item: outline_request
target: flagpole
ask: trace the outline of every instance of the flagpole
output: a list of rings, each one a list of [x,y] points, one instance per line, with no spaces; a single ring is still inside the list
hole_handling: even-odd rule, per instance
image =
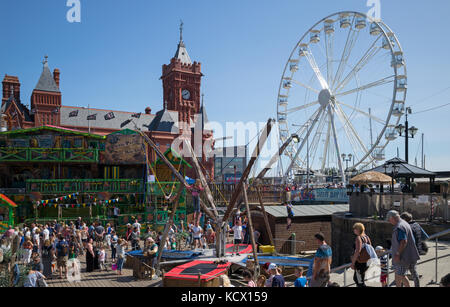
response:
[[[88,132],[90,135],[90,122],[89,118],[90,114],[90,104],[88,104]]]

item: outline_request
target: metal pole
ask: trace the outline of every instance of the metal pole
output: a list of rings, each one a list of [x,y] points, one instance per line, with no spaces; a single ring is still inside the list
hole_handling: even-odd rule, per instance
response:
[[[435,283],[438,284],[438,237],[436,237],[435,250]]]
[[[390,253],[388,253],[387,256],[388,256],[387,259],[387,284],[389,288],[390,282]]]
[[[422,144],[421,144],[422,150],[421,159],[422,157],[421,161],[422,159],[422,168],[425,169],[424,160],[424,133],[422,133]]]
[[[310,172],[309,165],[309,135],[307,135],[307,190],[309,191]],[[309,129],[309,124],[307,127],[308,131]]]
[[[405,159],[408,164],[409,162],[409,129],[408,114],[406,113],[405,131]]]

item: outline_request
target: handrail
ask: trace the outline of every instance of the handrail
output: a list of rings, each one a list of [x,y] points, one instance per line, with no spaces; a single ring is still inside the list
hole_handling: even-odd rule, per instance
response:
[[[438,283],[437,278],[437,260],[439,259],[437,254],[438,252],[437,248],[438,240],[441,237],[450,234],[450,229],[447,229],[447,230],[434,234],[430,236],[426,239],[423,241],[430,241],[436,239],[436,253],[435,257],[436,265],[435,276],[436,280],[435,283]],[[352,263],[348,263],[337,267],[330,270],[330,273],[335,273],[339,271],[344,270],[344,287],[347,287],[346,282],[346,269],[350,268],[352,265]],[[388,250],[381,255],[382,256],[386,255],[391,254],[392,250]],[[388,263],[388,270],[390,273],[389,264],[389,260]],[[388,275],[388,285],[389,283],[389,273]],[[420,264],[418,265],[422,264],[424,263],[418,263]],[[348,285],[349,286],[353,284]],[[428,262],[430,261],[425,261]]]

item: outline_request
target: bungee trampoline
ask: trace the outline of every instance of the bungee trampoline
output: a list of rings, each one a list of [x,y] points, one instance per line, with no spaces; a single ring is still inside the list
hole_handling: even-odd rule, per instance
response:
[[[222,275],[227,274],[232,263],[228,262],[224,263],[209,261],[202,261],[196,260],[176,267],[164,275],[163,282],[164,287],[218,287],[220,284],[219,277]]]

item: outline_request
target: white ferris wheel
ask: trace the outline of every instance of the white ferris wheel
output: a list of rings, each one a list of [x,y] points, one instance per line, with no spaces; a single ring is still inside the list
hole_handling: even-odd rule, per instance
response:
[[[298,135],[299,143],[290,144],[284,154],[288,157],[288,167],[284,170],[286,175],[309,169],[324,174],[325,170],[337,169],[344,180],[347,171],[366,169],[385,159],[385,149],[389,143],[399,137],[395,129],[404,113],[407,90],[407,73],[403,50],[396,35],[385,23],[358,12],[340,12],[329,16],[321,20],[305,33],[293,50],[285,67],[281,81],[278,95],[277,110],[281,144],[285,142],[293,135]]]

